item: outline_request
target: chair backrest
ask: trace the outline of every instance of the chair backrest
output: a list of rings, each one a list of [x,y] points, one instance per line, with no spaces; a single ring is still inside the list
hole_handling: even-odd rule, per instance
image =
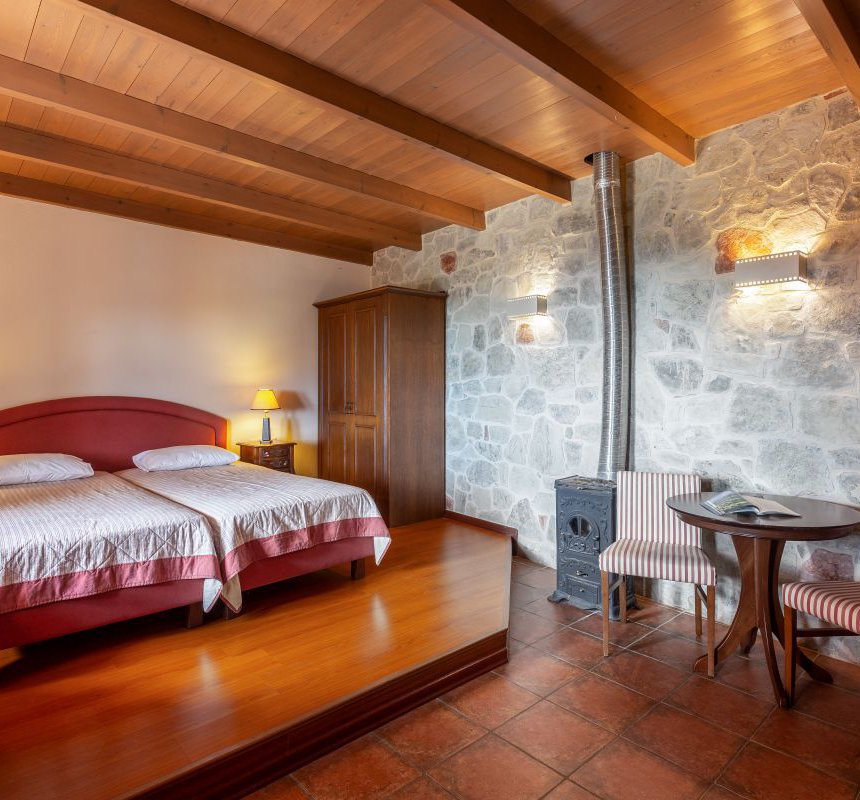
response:
[[[632,539],[686,545],[701,546],[701,529],[682,522],[666,504],[666,500],[673,495],[701,492],[701,479],[697,475],[619,471],[617,475],[617,538]]]

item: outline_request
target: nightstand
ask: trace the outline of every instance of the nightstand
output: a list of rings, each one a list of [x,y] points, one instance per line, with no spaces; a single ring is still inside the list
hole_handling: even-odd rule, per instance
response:
[[[286,442],[275,440],[273,442],[265,444],[258,441],[252,442],[239,443],[241,461],[289,473],[295,474],[294,455],[295,442]]]

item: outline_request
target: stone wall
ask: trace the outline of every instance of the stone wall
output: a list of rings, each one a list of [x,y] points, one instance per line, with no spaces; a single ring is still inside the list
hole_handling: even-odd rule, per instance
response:
[[[684,169],[659,154],[628,165],[626,185],[634,303],[634,346],[632,467],[641,470],[694,471],[722,486],[811,495],[860,505],[860,283],[860,116],[851,98],[844,93],[809,101],[710,136],[699,143],[697,163]],[[454,510],[517,526],[525,552],[543,563],[554,563],[553,480],[567,474],[595,475],[600,431],[601,329],[598,253],[590,180],[575,181],[572,203],[563,207],[535,196],[490,212],[483,233],[452,226],[427,235],[420,254],[392,248],[376,255],[373,284],[394,283],[449,291],[447,497]],[[734,290],[732,270],[735,257],[795,248],[810,251],[811,291]],[[860,537],[788,549],[785,559],[785,575],[860,578]],[[549,296],[549,317],[524,322],[506,319],[505,301],[531,292]],[[705,540],[723,576],[736,570],[727,537]],[[690,589],[656,584],[648,590],[664,602],[691,608]],[[738,582],[721,580],[720,597],[723,616],[733,608]],[[835,640],[831,647],[845,656],[858,640]]]

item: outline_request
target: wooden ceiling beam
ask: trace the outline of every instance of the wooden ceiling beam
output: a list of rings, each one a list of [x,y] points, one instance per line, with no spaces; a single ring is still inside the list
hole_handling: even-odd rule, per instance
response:
[[[854,26],[841,0],[795,0],[796,5],[826,52],[857,103],[860,104],[860,32]]]
[[[351,116],[426,145],[515,185],[560,201],[568,201],[571,195],[570,178],[547,167],[449,126],[410,108],[194,11],[167,0],[71,0],[76,3],[125,21],[169,41],[183,45],[244,71],[256,79],[263,79],[278,87],[296,91]]]
[[[215,179],[144,161],[94,147],[5,126],[0,128],[0,152],[23,158],[67,168],[136,185],[146,186],[182,196],[214,203],[348,236],[380,246],[395,245],[414,250],[421,250],[421,234],[402,230],[338,212]]]
[[[370,249],[364,250],[296,236],[289,234],[169,208],[142,203],[134,200],[104,195],[77,188],[1,173],[0,178],[0,194],[174,228],[217,236],[366,265],[372,264],[373,254]]]
[[[632,135],[680,164],[689,165],[695,160],[695,139],[601,70],[578,52],[570,47],[504,0],[424,0],[428,4],[471,33],[486,40],[527,69],[568,93],[584,105],[616,124],[628,130]]]
[[[80,115],[90,119],[165,139],[226,158],[234,162],[273,170],[285,175],[303,178],[325,186],[333,186],[392,204],[444,222],[481,230],[486,226],[482,211],[280,145],[244,133],[33,65],[0,55],[0,90],[9,95]]]

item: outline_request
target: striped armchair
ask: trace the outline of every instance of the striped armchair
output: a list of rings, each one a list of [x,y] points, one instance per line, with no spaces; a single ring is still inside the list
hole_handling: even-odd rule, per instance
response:
[[[603,601],[603,655],[609,655],[609,600],[611,592],[619,585],[626,595],[625,576],[635,576],[694,584],[696,636],[702,635],[702,599],[707,605],[708,675],[714,677],[715,604],[716,572],[710,560],[701,548],[701,530],[681,521],[666,505],[666,500],[673,495],[701,492],[701,481],[698,476],[681,474],[626,472],[617,473],[617,540],[599,555]],[[621,621],[626,623],[627,597],[620,597]],[[610,584],[610,573],[616,576],[615,582]]]
[[[797,582],[784,584],[782,589],[785,612],[785,629],[784,633],[786,686],[790,705],[794,703],[796,681],[797,641],[798,637],[841,636],[860,635],[860,582],[848,581],[826,581],[822,582]],[[816,617],[834,627],[824,627],[799,630],[797,624],[797,611]]]

